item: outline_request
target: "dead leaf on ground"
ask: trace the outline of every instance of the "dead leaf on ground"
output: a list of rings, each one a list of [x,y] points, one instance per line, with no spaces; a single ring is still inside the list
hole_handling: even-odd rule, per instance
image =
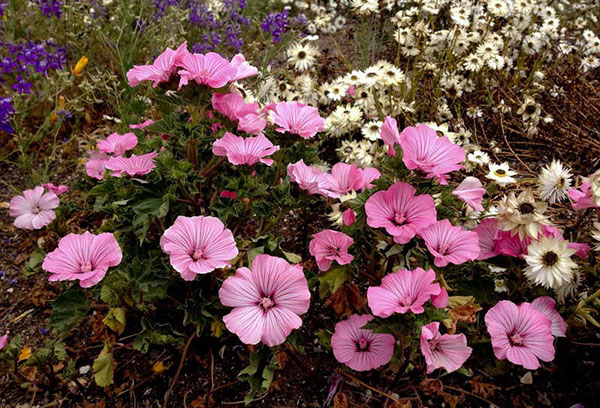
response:
[[[325,304],[333,309],[337,316],[349,316],[353,311],[361,309],[363,306],[364,301],[360,295],[360,290],[356,284],[346,284],[342,286],[335,292],[329,296]]]
[[[333,408],[348,408],[348,403],[347,398],[345,394],[341,392],[339,392],[334,396],[333,403]]]

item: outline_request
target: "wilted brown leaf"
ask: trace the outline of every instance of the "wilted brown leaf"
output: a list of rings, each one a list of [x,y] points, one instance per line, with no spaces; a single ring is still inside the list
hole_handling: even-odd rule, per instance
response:
[[[473,379],[469,381],[473,388],[473,393],[480,395],[486,398],[494,394],[500,387],[487,383],[477,381]]]
[[[394,401],[391,406],[391,408],[412,408],[413,405],[412,404],[411,400],[407,399],[401,399],[398,401]]]
[[[419,385],[420,389],[425,393],[439,395],[443,387],[441,381],[431,378],[425,378]]]
[[[341,316],[343,315],[348,316],[355,310],[362,308],[364,301],[360,295],[360,291],[357,285],[350,283],[342,286],[335,292],[328,297],[325,305],[330,307],[335,311],[336,315]]]
[[[334,396],[333,403],[333,408],[348,408],[348,403],[347,398],[345,394],[341,392],[339,392]]]
[[[476,313],[482,310],[481,305],[474,303],[467,303],[463,305],[452,309],[451,309],[449,313],[452,320],[451,325],[448,331],[451,334],[455,333],[458,322],[469,323],[474,323],[476,320]]]

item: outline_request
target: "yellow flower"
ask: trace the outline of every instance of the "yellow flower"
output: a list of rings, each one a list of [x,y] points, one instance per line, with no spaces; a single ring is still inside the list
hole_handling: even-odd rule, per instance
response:
[[[25,346],[20,353],[18,361],[21,361],[26,360],[30,358],[32,354],[32,350],[31,347],[27,346]]]
[[[77,63],[75,67],[72,71],[73,74],[76,75],[80,75],[87,65],[89,60],[86,56],[82,56]]]
[[[160,360],[153,364],[153,366],[152,369],[154,373],[158,374],[166,370],[167,370],[168,367],[163,363],[164,362]]]

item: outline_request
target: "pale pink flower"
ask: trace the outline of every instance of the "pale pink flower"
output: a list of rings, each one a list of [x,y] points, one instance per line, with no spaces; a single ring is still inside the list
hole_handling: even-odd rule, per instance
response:
[[[13,225],[18,228],[30,230],[40,229],[49,224],[56,218],[56,214],[54,210],[59,204],[59,200],[56,194],[50,191],[45,193],[43,186],[38,186],[33,189],[23,191],[22,195],[14,196],[11,200],[9,206],[9,213],[11,217],[15,218]]]
[[[187,43],[185,42],[180,45],[178,49],[174,50],[167,48],[163,53],[159,55],[151,65],[143,65],[135,66],[127,72],[127,78],[130,86],[134,87],[143,81],[153,81],[153,87],[157,87],[158,84],[162,82],[168,82],[172,73],[177,69],[178,65],[189,52],[187,50]]]
[[[495,356],[500,360],[507,359],[514,364],[521,365],[526,369],[533,370],[541,367],[538,359],[548,362],[554,359],[555,350],[553,344],[553,337],[551,333],[551,321],[542,313],[534,309],[531,304],[524,302],[517,306],[513,302],[505,300],[499,302],[486,313],[485,321],[491,340]]]
[[[349,263],[354,259],[353,255],[348,253],[348,248],[354,243],[353,239],[344,233],[332,230],[325,230],[315,234],[309,245],[309,251],[316,259],[318,267],[320,271],[325,271],[329,270],[333,261],[335,261],[342,266]]]
[[[180,78],[179,87],[186,85],[191,81],[195,81],[198,84],[203,84],[213,88],[220,88],[227,84],[237,73],[237,68],[233,67],[227,60],[215,52],[210,52],[205,55],[201,54],[193,54],[189,53],[182,58],[180,65],[183,69],[179,71]]]
[[[421,327],[420,348],[426,362],[428,374],[439,368],[444,368],[448,373],[458,370],[470,356],[472,352],[472,348],[468,347],[466,338],[464,334],[453,334],[455,335],[445,334],[441,335],[439,331],[439,322],[433,322],[429,324]]]
[[[426,271],[420,268],[412,270],[402,269],[387,275],[383,278],[380,286],[370,286],[367,291],[368,304],[374,315],[385,318],[390,316],[395,313],[399,313],[403,314],[409,311],[419,314],[424,312],[423,304],[428,301],[434,296],[438,296],[442,293],[442,289],[438,283],[434,283],[436,276],[434,271],[430,269]]]
[[[138,155],[132,154],[130,158],[118,157],[113,157],[109,158],[105,165],[106,169],[112,170],[111,175],[115,177],[121,177],[125,175],[132,177],[138,175],[145,175],[151,172],[156,166],[152,160],[159,154],[156,152],[152,152],[147,154],[136,156]]]
[[[97,143],[98,151],[106,153],[111,153],[117,156],[122,156],[125,152],[134,148],[138,143],[138,138],[133,132],[129,132],[122,135],[117,133],[113,133],[108,136],[106,140],[99,140]]]
[[[464,168],[460,163],[465,159],[465,152],[463,148],[451,142],[446,136],[438,137],[434,130],[425,125],[420,125],[416,127],[408,127],[402,131],[400,138],[400,142],[403,152],[403,162],[409,170],[417,169],[425,173],[427,178],[437,178],[442,185],[447,185],[447,173]]]
[[[182,278],[187,281],[194,280],[197,274],[206,274],[216,269],[230,266],[230,261],[238,255],[238,250],[232,233],[218,218],[205,216],[186,217],[178,216],[174,224],[165,231],[160,240],[161,249],[170,256],[170,262],[174,269],[181,274]]]
[[[244,99],[240,95],[231,93],[232,94],[224,94],[214,93],[211,100],[213,108],[234,122],[240,119],[240,118],[249,114],[258,114],[258,103],[245,103]]]
[[[457,196],[460,200],[464,202],[471,208],[475,211],[483,211],[484,209],[482,205],[483,196],[486,192],[481,183],[479,179],[475,177],[469,176],[464,179],[451,194]]]
[[[388,233],[394,237],[394,241],[401,244],[407,243],[418,233],[436,221],[437,215],[433,198],[429,195],[414,195],[417,190],[408,183],[398,182],[393,185],[387,190],[377,192],[368,199],[365,205],[368,225],[374,228],[384,227]]]
[[[337,163],[332,168],[330,174],[325,173],[319,177],[319,190],[329,197],[338,198],[354,191],[359,191],[371,185],[370,182],[379,177],[380,173],[375,169],[359,169],[355,164]]]
[[[543,296],[535,299],[531,304],[532,307],[539,312],[543,313],[551,322],[551,334],[555,337],[566,337],[567,324],[565,321],[556,310],[556,302],[551,297],[547,296]]]
[[[440,286],[441,289],[439,294],[435,295],[432,295],[431,302],[434,307],[439,308],[445,308],[448,306],[449,302],[449,296],[447,290],[442,286]]]
[[[352,225],[353,225],[356,220],[356,215],[354,211],[351,208],[345,209],[342,214],[342,220],[344,225],[348,227]]]
[[[400,145],[400,134],[398,130],[397,121],[393,118],[388,116],[384,120],[384,122],[381,128],[381,137],[388,149],[387,155],[392,156],[396,156],[396,151],[394,147],[396,145]]]
[[[315,166],[307,166],[302,159],[295,164],[288,164],[287,171],[291,181],[297,183],[301,189],[308,191],[309,194],[324,194],[319,187],[319,178],[324,173]]]
[[[104,278],[109,267],[118,266],[122,259],[122,251],[112,233],[103,233],[96,235],[86,231],[82,234],[68,234],[60,240],[57,248],[52,252],[46,255],[42,265],[43,270],[51,273],[48,281],[78,280],[81,287],[86,288],[94,286]]]
[[[104,179],[106,169],[105,165],[109,158],[107,154],[101,152],[95,151],[90,151],[88,159],[85,165],[86,170],[86,174],[90,177],[100,180]]]
[[[155,121],[151,119],[147,119],[146,121],[136,124],[130,124],[129,127],[131,129],[143,129],[155,123]]]
[[[498,255],[501,252],[498,252],[495,239],[498,232],[495,218],[486,218],[471,231],[477,233],[479,241],[480,251],[479,255],[476,259],[481,260],[488,259]]]
[[[566,246],[570,249],[575,249],[576,251],[575,255],[583,259],[586,259],[590,250],[590,248],[589,244],[585,243],[569,242]]]
[[[572,205],[575,210],[580,210],[590,208],[598,208],[592,195],[591,184],[587,182],[583,182],[579,189],[573,188],[569,189],[567,193],[569,197],[572,201]]]
[[[498,231],[494,239],[496,253],[503,255],[522,258],[528,251],[528,247],[534,240],[528,236],[524,236],[522,240],[517,233],[513,236],[511,231]],[[559,240],[563,240],[562,234],[558,228],[542,224],[541,235],[548,237],[558,238]],[[567,247],[571,247],[570,243]]]
[[[239,118],[237,128],[240,131],[257,135],[263,132],[267,124],[267,120],[260,115],[261,114],[250,113]]]
[[[419,233],[424,240],[426,245],[430,252],[434,257],[434,264],[439,267],[443,267],[451,263],[458,265],[468,261],[477,259],[480,252],[479,241],[479,237],[476,232],[463,230],[460,226],[452,226],[449,220],[444,219],[433,224]]]
[[[334,333],[331,338],[331,344],[335,358],[340,362],[357,371],[365,371],[381,367],[389,362],[393,356],[395,340],[392,334],[381,334],[375,333],[371,330],[361,328],[374,318],[372,315],[351,315],[348,319],[337,323],[335,327]]]
[[[279,150],[279,146],[274,146],[263,134],[253,137],[243,138],[228,132],[220,139],[216,140],[213,144],[213,153],[218,156],[226,156],[229,162],[235,165],[245,165],[252,166],[259,162],[272,166],[273,160],[265,157],[273,154]]]
[[[258,69],[247,62],[243,54],[237,54],[230,60],[230,65],[236,69],[236,72],[231,76],[231,81],[236,81],[250,77],[258,75]]]
[[[52,183],[46,183],[42,185],[42,187],[58,196],[65,193],[69,191],[69,187],[65,185],[59,185],[57,186]]]
[[[8,343],[8,334],[6,334],[0,337],[0,350],[2,350]]]
[[[236,274],[226,279],[219,291],[219,295],[222,305],[235,308],[222,319],[228,330],[237,335],[244,344],[257,344],[261,341],[269,347],[278,345],[284,342],[293,329],[298,329],[303,323],[299,316],[307,312],[310,304],[310,294],[307,281],[300,265],[291,265],[283,259],[267,255],[257,255],[252,262],[252,270],[244,267],[237,269]]]
[[[319,116],[318,109],[299,102],[280,102],[275,107],[273,117],[275,123],[280,127],[275,129],[279,132],[286,132],[299,135],[304,138],[311,138],[324,128],[324,119]]]

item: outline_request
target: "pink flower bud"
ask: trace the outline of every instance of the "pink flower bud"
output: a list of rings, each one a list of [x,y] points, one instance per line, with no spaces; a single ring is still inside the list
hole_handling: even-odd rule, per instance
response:
[[[356,218],[355,213],[352,209],[348,208],[342,214],[342,220],[345,226],[350,226],[355,222]]]

